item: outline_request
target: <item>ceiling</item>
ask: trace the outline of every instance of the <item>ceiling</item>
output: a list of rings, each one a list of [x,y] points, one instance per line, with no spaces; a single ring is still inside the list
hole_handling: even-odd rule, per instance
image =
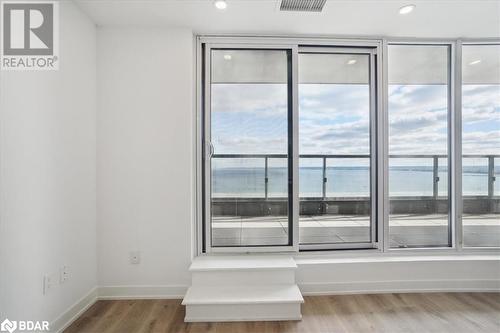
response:
[[[163,26],[188,28],[197,33],[227,33],[236,34],[249,33],[253,34],[296,35],[301,34],[347,36],[377,36],[447,38],[455,38],[500,37],[500,0],[328,0],[322,13],[279,12],[278,7],[279,0],[227,0],[228,8],[222,11],[215,8],[212,0],[74,0],[100,26]],[[416,9],[408,15],[400,15],[398,11],[400,7],[409,4],[416,4]]]

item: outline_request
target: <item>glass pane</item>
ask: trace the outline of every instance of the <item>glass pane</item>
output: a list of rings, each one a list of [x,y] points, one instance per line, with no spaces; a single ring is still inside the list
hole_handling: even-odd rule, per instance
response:
[[[494,196],[500,196],[500,157],[496,158],[494,158],[494,175],[493,182],[494,192]]]
[[[290,53],[285,50],[234,50],[218,49],[211,52],[211,138],[214,154],[211,159],[212,184],[211,205],[212,218],[211,223],[212,230],[211,241],[213,247],[230,246],[261,246],[290,245],[289,239],[288,169],[288,68]]]
[[[399,197],[429,197],[433,196],[433,158],[415,158],[391,156],[389,160],[389,168],[390,172],[389,183],[389,191],[392,201]],[[399,209],[398,205],[394,204],[394,209]],[[408,198],[403,198],[404,202],[408,202]]]
[[[469,156],[462,158],[462,191],[464,197],[475,196],[488,196],[488,158],[483,158],[467,157]]]
[[[389,45],[388,52],[389,94],[389,190],[390,209],[389,222],[390,247],[423,247],[450,246],[448,217],[449,211],[447,180],[448,176],[447,160],[448,156],[448,90],[449,47],[441,45]]]
[[[323,158],[300,158],[299,167],[299,193],[301,198],[315,198],[322,197],[323,189]]]
[[[300,163],[300,207],[299,236],[301,244],[330,244],[371,243],[370,168],[370,101],[369,54],[334,54],[304,53],[299,55],[299,152],[301,156]]]
[[[499,179],[500,147],[500,45],[464,45],[462,51],[462,150],[463,154],[462,163],[463,223],[463,232],[464,246],[471,247],[500,247],[500,192],[498,183]]]
[[[268,197],[284,198],[288,198],[288,166],[287,168],[288,158],[269,158],[268,161]]]
[[[437,178],[438,186],[438,196],[440,196],[444,197],[448,196],[448,179],[449,175],[448,170],[448,160],[445,158],[439,158],[438,161],[438,180]]]
[[[366,158],[328,158],[327,161],[326,176],[327,180],[326,185],[326,197],[349,198],[365,201],[369,201],[370,193],[370,161],[368,157]]]
[[[264,197],[265,186],[264,167],[263,159],[249,158],[224,158],[214,157],[212,160],[212,197],[215,198],[260,198]]]

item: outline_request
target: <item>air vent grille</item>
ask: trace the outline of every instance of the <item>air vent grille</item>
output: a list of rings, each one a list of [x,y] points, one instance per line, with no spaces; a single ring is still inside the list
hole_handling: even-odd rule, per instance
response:
[[[280,9],[282,11],[293,11],[314,12],[321,12],[327,0],[281,0]]]

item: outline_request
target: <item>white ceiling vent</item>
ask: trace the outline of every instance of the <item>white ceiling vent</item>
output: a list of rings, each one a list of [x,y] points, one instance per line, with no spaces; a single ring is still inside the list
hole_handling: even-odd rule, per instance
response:
[[[280,11],[292,11],[313,12],[321,12],[327,0],[281,0],[280,7]]]

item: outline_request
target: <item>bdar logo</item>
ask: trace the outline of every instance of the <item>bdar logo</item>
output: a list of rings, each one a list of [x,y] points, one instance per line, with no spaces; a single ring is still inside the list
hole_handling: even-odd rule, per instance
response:
[[[17,324],[15,321],[13,322],[8,319],[5,319],[0,325],[0,330],[3,332],[9,331],[7,332],[12,333],[17,329]]]
[[[23,320],[17,321],[10,321],[9,319],[5,319],[0,325],[0,332],[7,332],[12,333],[17,330],[22,331],[34,331],[38,332],[45,331],[49,331],[49,321],[27,321]]]

